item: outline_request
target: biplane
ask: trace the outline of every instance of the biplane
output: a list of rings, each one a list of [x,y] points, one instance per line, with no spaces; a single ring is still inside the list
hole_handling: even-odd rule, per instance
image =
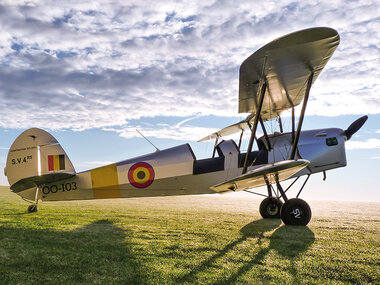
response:
[[[262,47],[250,56],[241,64],[239,74],[239,113],[249,113],[246,119],[208,135],[199,141],[215,140],[212,154],[207,159],[197,159],[189,144],[185,144],[78,173],[75,170],[65,151],[54,137],[44,130],[36,128],[29,129],[20,134],[9,149],[5,171],[11,190],[32,203],[28,208],[28,212],[37,212],[38,200],[53,201],[88,199],[96,199],[225,193],[250,189],[263,186],[265,199],[260,204],[259,210],[262,218],[281,218],[286,225],[307,225],[311,218],[311,210],[308,204],[299,197],[311,174],[324,173],[328,170],[346,166],[345,143],[367,121],[367,116],[363,116],[351,124],[346,130],[332,128],[301,131],[311,87],[339,44],[340,39],[336,30],[330,28],[320,27],[298,31],[279,38]],[[305,180],[294,198],[288,197],[288,191],[299,178],[304,176]],[[287,119],[292,122],[288,132],[284,130],[282,119],[285,110],[290,114]],[[268,133],[264,123],[269,121],[276,122],[279,131]],[[248,147],[244,153],[241,145],[243,136],[247,131],[249,135]],[[234,133],[240,134],[239,140],[223,139]],[[294,179],[288,188],[284,189],[281,183],[290,179]],[[300,106],[297,125],[295,106]],[[263,135],[257,135],[259,126]],[[257,150],[252,149],[256,142]]]

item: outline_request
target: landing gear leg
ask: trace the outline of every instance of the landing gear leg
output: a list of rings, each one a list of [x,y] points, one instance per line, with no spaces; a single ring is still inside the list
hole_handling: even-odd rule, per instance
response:
[[[309,222],[312,216],[311,209],[307,202],[299,198],[298,197],[306,183],[309,177],[308,176],[297,196],[297,198],[288,199],[283,189],[277,180],[277,186],[285,202],[281,209],[280,216],[285,225],[293,225],[306,226]]]
[[[35,200],[35,204],[28,206],[27,211],[29,213],[37,212],[38,210],[38,201],[39,187],[37,187],[36,191]]]
[[[280,218],[280,214],[281,208],[283,204],[278,198],[274,197],[273,198],[272,187],[266,177],[265,177],[268,193],[268,197],[263,200],[260,205],[259,209],[260,215],[261,213],[262,218]]]

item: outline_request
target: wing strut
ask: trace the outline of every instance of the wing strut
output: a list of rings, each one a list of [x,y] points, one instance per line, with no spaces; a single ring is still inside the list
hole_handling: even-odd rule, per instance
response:
[[[263,131],[264,135],[267,145],[268,151],[272,150],[271,149],[271,146],[269,138],[265,127],[262,119],[260,115],[260,118],[259,119],[261,127]]]
[[[240,136],[238,147],[238,148],[240,152],[240,149],[241,145],[244,132],[244,129],[242,129]]]
[[[290,157],[290,160],[294,160],[299,139],[303,121],[308,100],[311,86],[313,81],[314,71],[312,71],[308,79],[307,86],[301,111],[301,113],[298,124],[294,139],[292,145],[292,149]],[[292,119],[294,120],[294,115]],[[294,109],[293,107],[292,112]]]
[[[216,157],[215,156],[216,150],[216,148],[218,144],[219,136],[217,136],[215,140],[214,148],[213,151],[212,158]]]
[[[278,116],[278,124],[280,129],[280,133],[283,133],[283,127],[282,120],[280,116]]]
[[[266,81],[262,84],[261,89],[260,96],[258,102],[258,106],[254,119],[254,123],[251,130],[251,134],[249,143],[247,151],[244,162],[242,174],[244,174],[247,172],[248,162],[248,158],[251,152],[258,124],[259,119],[261,115],[261,110],[263,105],[264,97],[266,90],[267,86],[267,82]]]
[[[296,108],[292,107],[292,142],[294,141],[295,135],[295,109]]]

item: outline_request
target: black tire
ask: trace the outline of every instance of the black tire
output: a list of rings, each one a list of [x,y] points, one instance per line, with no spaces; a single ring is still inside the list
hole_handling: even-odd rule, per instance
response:
[[[37,205],[31,205],[29,206],[28,207],[27,212],[30,213],[37,212],[38,210]]]
[[[283,204],[281,201],[276,198],[270,197],[266,197],[261,203],[259,209],[262,218],[280,218],[281,208]]]
[[[284,224],[289,225],[306,226],[309,222],[311,218],[312,215],[310,206],[303,200],[298,198],[293,198],[285,202],[281,209],[281,218],[284,223]]]

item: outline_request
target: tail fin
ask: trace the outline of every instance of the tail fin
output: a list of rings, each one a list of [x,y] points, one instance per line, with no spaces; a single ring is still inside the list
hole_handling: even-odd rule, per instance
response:
[[[14,192],[20,192],[27,189],[47,183],[68,178],[76,175],[74,167],[63,149],[55,138],[47,132],[41,129],[36,128],[32,128],[25,131],[16,138],[9,151],[5,170],[5,174],[11,187]]]

